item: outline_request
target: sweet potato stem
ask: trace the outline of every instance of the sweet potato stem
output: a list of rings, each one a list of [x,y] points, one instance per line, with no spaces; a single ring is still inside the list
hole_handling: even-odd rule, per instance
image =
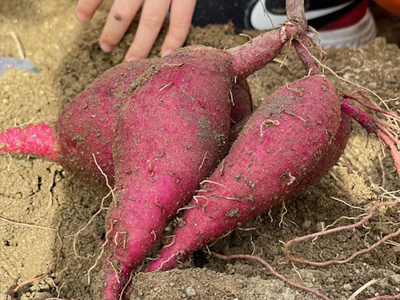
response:
[[[252,41],[240,46],[227,50],[232,54],[233,58],[232,63],[234,72],[239,78],[244,78],[265,66],[268,63],[274,59],[288,41],[292,39],[299,34],[306,31],[306,22],[304,8],[304,0],[287,0],[286,4],[288,17],[288,21],[284,23],[282,27],[268,32],[253,39]]]
[[[287,22],[280,28],[267,32],[240,46],[228,50],[226,50],[232,54],[233,60],[232,58],[233,73],[240,78],[244,78],[255,72],[263,67],[274,59],[284,46],[288,40],[292,39],[297,34],[302,31],[295,23]]]
[[[391,152],[391,156],[393,157],[396,169],[400,178],[400,152],[395,144],[400,142],[397,136],[392,134],[391,133],[389,124],[382,124],[381,120],[357,107],[351,104],[346,101],[342,101],[342,110],[354,119],[359,123],[370,133],[374,133],[389,147]]]
[[[308,73],[308,75],[314,75],[321,74],[321,72],[318,68],[311,55],[310,48],[311,50],[310,41],[308,37],[305,33],[303,33],[293,41],[298,55],[303,62]]]
[[[362,97],[366,99],[371,102],[373,101],[366,95],[360,91],[357,91],[349,95],[344,95],[342,96],[346,99],[351,99],[357,102],[366,108],[367,108],[380,113],[386,116],[391,117],[394,119],[399,120],[400,120],[400,117],[393,113],[389,111],[387,111],[376,106],[372,106],[362,101],[353,95],[353,94],[357,93],[358,94]]]
[[[304,0],[286,0],[286,9],[287,15],[289,20],[294,21],[304,28],[307,26],[307,23],[305,15],[304,4]]]
[[[8,153],[19,154],[43,158],[57,162],[59,161],[59,150],[56,144],[56,141],[53,129],[49,126],[44,124],[39,124],[35,125],[31,124],[23,127],[14,127],[0,133],[0,153]]]
[[[359,108],[353,105],[346,101],[342,101],[342,110],[354,119],[359,123],[366,129],[368,133],[373,133],[377,134],[378,130],[379,130],[374,118],[375,117],[371,115]]]

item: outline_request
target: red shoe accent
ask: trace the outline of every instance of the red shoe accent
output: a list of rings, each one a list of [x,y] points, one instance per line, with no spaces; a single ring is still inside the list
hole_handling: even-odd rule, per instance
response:
[[[364,0],[353,9],[341,17],[329,24],[321,28],[320,31],[329,30],[347,27],[352,25],[358,22],[365,16],[367,8],[368,8],[368,0]]]

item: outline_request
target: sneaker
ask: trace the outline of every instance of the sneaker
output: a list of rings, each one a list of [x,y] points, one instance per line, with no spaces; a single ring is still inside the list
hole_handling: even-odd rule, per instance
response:
[[[318,30],[320,43],[322,47],[326,47],[333,46],[338,48],[349,47],[358,47],[367,43],[374,39],[376,35],[376,29],[374,20],[368,8],[368,0],[305,0],[305,7],[306,17],[309,25]],[[285,0],[221,0],[217,1],[201,0],[197,0],[193,21],[193,26],[204,26],[208,24],[222,24],[232,22],[237,30],[249,29],[268,30],[278,27],[286,20],[285,7]],[[267,9],[267,14],[263,11]]]

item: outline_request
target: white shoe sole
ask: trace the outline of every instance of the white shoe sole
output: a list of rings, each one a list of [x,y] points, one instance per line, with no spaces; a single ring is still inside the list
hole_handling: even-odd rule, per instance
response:
[[[320,31],[319,34],[320,45],[324,48],[332,47],[339,48],[356,48],[366,44],[375,39],[376,35],[376,26],[372,15],[368,9],[364,17],[357,23],[353,25],[343,28],[331,30],[324,31]],[[314,36],[315,40],[318,41],[318,38]]]

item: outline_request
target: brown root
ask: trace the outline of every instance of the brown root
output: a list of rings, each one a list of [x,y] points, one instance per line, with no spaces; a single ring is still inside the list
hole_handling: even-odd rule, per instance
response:
[[[268,269],[271,273],[273,275],[287,284],[297,289],[299,289],[317,296],[323,299],[327,300],[331,300],[330,298],[326,296],[315,290],[308,287],[291,281],[282,275],[277,272],[269,263],[257,256],[251,255],[247,255],[243,254],[226,256],[213,252],[212,253],[213,255],[219,258],[224,260],[239,259],[243,259],[254,260],[260,263],[266,267],[268,268]]]
[[[291,240],[285,244],[284,249],[284,253],[287,259],[292,262],[297,263],[313,266],[327,266],[335,264],[344,264],[350,261],[356,257],[362,254],[369,252],[390,239],[396,236],[400,235],[400,228],[396,231],[385,236],[377,242],[368,247],[355,252],[349,257],[347,259],[339,260],[331,260],[320,262],[312,261],[304,259],[298,258],[293,257],[290,253],[290,247],[294,244],[303,241],[316,238],[322,236],[329,235],[329,234],[342,231],[356,228],[363,225],[373,216],[375,211],[380,207],[385,206],[392,206],[396,205],[400,203],[400,198],[395,199],[397,200],[381,202],[377,203],[370,208],[365,216],[359,221],[355,223],[350,225],[342,226],[324,231],[311,234],[296,238]]]

